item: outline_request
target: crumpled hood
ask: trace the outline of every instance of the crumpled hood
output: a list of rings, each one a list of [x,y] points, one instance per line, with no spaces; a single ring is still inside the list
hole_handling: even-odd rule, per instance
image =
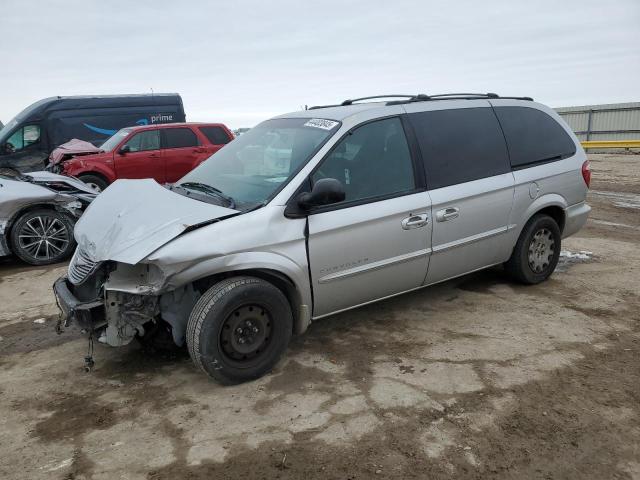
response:
[[[111,260],[131,264],[135,264],[177,236],[189,227],[236,213],[235,210],[187,198],[161,186],[152,179],[136,180],[128,180],[120,179],[111,185],[94,200],[75,226],[75,237],[79,246],[94,261]]]
[[[59,146],[53,150],[49,157],[49,164],[54,165],[60,163],[63,159],[78,155],[84,155],[102,152],[101,149],[88,142],[74,138],[67,142]]]
[[[88,194],[94,195],[97,193],[93,189],[83,182],[73,177],[65,176],[46,171],[39,171],[35,172],[30,172],[24,175],[32,178],[35,183],[47,185],[49,183],[58,183],[65,184],[71,187]]]

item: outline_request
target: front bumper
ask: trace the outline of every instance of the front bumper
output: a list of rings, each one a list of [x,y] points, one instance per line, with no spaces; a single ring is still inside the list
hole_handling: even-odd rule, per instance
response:
[[[53,286],[53,290],[57,304],[61,312],[61,320],[60,324],[67,328],[73,322],[83,329],[92,330],[105,324],[104,301],[98,298],[91,301],[82,301],[76,298],[69,286],[69,282],[66,276],[58,279]]]

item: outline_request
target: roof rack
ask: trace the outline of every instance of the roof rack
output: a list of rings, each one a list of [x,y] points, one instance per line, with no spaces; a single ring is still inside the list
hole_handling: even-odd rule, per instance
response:
[[[525,96],[501,96],[495,93],[447,93],[449,94],[425,95],[427,94],[407,95],[384,95],[370,96],[353,99],[348,99],[339,104],[314,106],[310,107],[309,110],[352,105],[356,102],[365,100],[389,98],[402,98],[402,100],[395,100],[386,102],[386,105],[397,105],[401,104],[425,101],[452,100],[465,100],[488,99],[508,99],[533,101],[533,98]]]
[[[465,100],[488,99],[509,99],[533,101],[533,98],[525,96],[501,96],[495,93],[450,93],[446,94],[427,95],[421,94],[415,96],[407,100],[386,102],[386,105],[394,105],[406,103],[410,103],[424,101],[453,100]]]
[[[404,98],[408,100],[416,97],[416,95],[398,94],[391,94],[389,95],[384,95],[370,96],[352,99],[345,100],[339,104],[331,105],[325,105],[313,106],[308,108],[309,110],[334,107],[345,106],[351,105],[357,102],[365,100],[379,99],[388,98]]]

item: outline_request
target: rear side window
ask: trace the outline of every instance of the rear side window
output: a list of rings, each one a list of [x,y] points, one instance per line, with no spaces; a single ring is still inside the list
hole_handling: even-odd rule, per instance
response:
[[[576,150],[575,144],[567,133],[557,121],[544,112],[533,108],[521,107],[494,107],[507,141],[512,168],[521,168],[539,163],[566,158],[575,154]]]
[[[484,108],[470,108],[411,113],[409,117],[415,131],[421,151],[427,176],[427,184],[430,190],[506,173],[510,171],[508,154],[503,135],[495,115],[490,107]]]
[[[204,127],[199,127],[201,132],[203,133],[212,144],[217,145],[227,144],[231,139],[223,128],[215,126],[208,126]]]
[[[176,148],[193,147],[198,145],[198,141],[194,132],[188,128],[170,128],[166,129],[163,129],[164,139],[163,148]]]

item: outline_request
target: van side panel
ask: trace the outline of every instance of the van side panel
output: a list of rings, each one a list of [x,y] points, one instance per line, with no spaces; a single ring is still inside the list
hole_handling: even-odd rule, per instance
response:
[[[40,142],[28,149],[11,153],[0,154],[0,166],[16,168],[23,173],[42,169],[49,154],[59,145],[75,137],[99,145],[121,128],[129,126],[181,122],[186,121],[182,100],[178,94],[161,94],[147,95],[140,95],[89,96],[55,97],[43,99],[27,107],[10,122],[11,128],[4,131],[0,143],[4,142],[17,131],[25,126],[36,125],[40,127]]]
[[[133,126],[180,122],[184,121],[184,114],[178,105],[167,105],[87,109],[59,110],[49,113],[46,122],[49,143],[56,146],[64,143],[75,137],[92,143],[98,146],[122,128]]]
[[[533,102],[525,104],[508,100],[491,100],[492,104],[503,129],[510,151],[515,187],[513,208],[509,220],[511,241],[514,246],[527,221],[540,210],[550,207],[558,207],[563,210],[564,222],[563,238],[579,230],[584,224],[590,209],[585,202],[588,189],[581,174],[582,165],[587,159],[586,155],[575,135],[556,113],[547,107]],[[533,120],[529,126],[525,119],[519,129],[516,124],[520,121],[517,117],[506,115],[502,108],[521,109],[526,116],[535,111],[535,115],[530,115]]]

